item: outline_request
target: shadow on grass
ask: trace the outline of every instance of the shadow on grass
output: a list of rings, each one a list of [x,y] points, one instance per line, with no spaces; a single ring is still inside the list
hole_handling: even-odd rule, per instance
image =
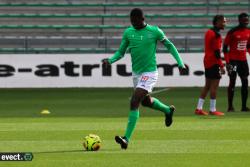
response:
[[[202,119],[225,119],[225,116],[197,116],[197,118]]]
[[[50,154],[65,153],[82,153],[80,152],[85,153],[93,153],[100,152],[98,153],[106,152],[104,153],[111,152],[118,152],[122,150],[120,149],[101,149],[97,151],[88,151],[84,150],[80,149],[82,150],[61,150],[47,151],[43,151],[39,152],[41,151],[35,152],[31,152],[34,154]]]
[[[74,153],[83,152],[87,152],[84,150],[56,150],[58,151],[55,150],[53,151],[45,151],[37,152],[33,152],[31,153],[38,154],[46,154],[61,153]]]

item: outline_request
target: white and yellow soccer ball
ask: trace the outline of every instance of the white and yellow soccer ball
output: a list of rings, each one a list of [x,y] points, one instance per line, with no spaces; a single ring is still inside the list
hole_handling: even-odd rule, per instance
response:
[[[101,140],[99,136],[94,134],[90,134],[88,135],[84,138],[83,145],[86,151],[98,151],[100,149],[101,145]]]

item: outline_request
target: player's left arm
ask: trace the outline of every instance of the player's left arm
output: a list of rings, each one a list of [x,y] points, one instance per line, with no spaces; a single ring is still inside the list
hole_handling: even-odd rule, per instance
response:
[[[250,56],[250,38],[249,36],[247,46],[247,50]],[[249,31],[250,31],[250,30],[249,29]]]
[[[219,65],[222,67],[224,67],[224,65],[222,61],[221,53],[220,49],[216,49],[214,52],[215,56],[219,61]]]
[[[187,68],[184,63],[178,51],[172,42],[168,40],[164,33],[161,29],[157,27],[156,34],[157,32],[157,40],[161,41],[161,42],[168,50],[175,59],[177,61],[180,73],[181,74],[186,74],[187,72]]]
[[[168,39],[164,33],[161,29],[157,27],[156,32],[157,36],[157,40],[161,41],[161,42],[168,50],[175,59],[177,62],[179,67],[181,68],[185,68],[185,66],[182,59],[179,54],[176,48],[172,42],[168,40]]]
[[[214,54],[219,63],[220,67],[223,68],[224,68],[224,65],[222,61],[221,52],[221,42],[219,40],[219,36],[218,38],[215,34],[215,37],[214,35],[211,41],[212,47],[213,45]]]
[[[229,44],[231,40],[231,36],[230,33],[227,33],[227,34],[224,40],[223,47],[224,58],[226,62],[227,65],[229,62]]]
[[[211,41],[212,47],[213,45],[214,54],[215,56],[218,61],[220,68],[220,70],[221,74],[225,74],[225,70],[224,65],[222,61],[221,52],[221,44],[222,44],[219,39],[219,37],[215,35],[215,37],[214,35]]]
[[[180,55],[179,54],[178,50],[176,48],[173,43],[166,38],[165,38],[160,42],[162,42],[164,46],[168,49],[171,54],[175,59],[177,62],[179,67],[184,68],[185,68],[184,62],[183,61]]]

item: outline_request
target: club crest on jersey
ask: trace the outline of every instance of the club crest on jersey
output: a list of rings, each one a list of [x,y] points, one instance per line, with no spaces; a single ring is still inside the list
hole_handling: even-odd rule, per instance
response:
[[[133,35],[135,34],[131,35],[131,37],[135,40],[143,40],[143,35]]]

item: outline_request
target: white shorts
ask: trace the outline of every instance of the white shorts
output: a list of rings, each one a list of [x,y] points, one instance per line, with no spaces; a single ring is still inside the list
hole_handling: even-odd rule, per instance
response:
[[[134,74],[133,72],[133,80],[134,88],[141,88],[148,91],[148,92],[152,92],[153,89],[157,81],[158,77],[158,72],[156,71],[152,72],[147,72],[140,74]]]

